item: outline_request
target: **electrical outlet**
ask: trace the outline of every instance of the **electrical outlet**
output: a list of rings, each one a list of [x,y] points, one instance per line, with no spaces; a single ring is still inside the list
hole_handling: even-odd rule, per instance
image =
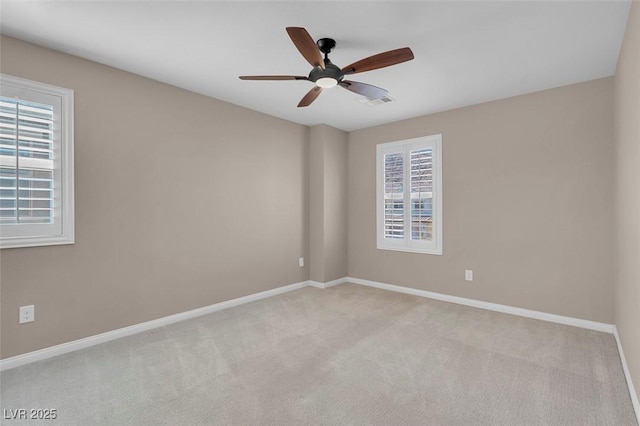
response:
[[[468,281],[473,281],[473,271],[471,270],[465,270],[465,280]]]
[[[33,322],[35,318],[35,310],[34,305],[29,305],[27,306],[23,306],[19,308],[19,322],[20,324],[29,322]]]
[[[300,257],[299,260],[299,267],[304,267],[304,257]]]

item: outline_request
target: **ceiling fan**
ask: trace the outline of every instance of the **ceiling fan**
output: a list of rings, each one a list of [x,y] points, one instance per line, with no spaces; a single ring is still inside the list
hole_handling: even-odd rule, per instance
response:
[[[384,52],[361,60],[342,68],[335,65],[329,60],[328,55],[336,45],[335,39],[327,38],[321,38],[316,43],[304,28],[296,27],[287,27],[286,30],[294,44],[306,60],[314,67],[308,76],[273,75],[253,76],[240,76],[240,80],[306,80],[316,84],[299,102],[298,107],[305,107],[309,105],[319,96],[323,89],[338,85],[348,90],[372,99],[379,99],[387,95],[387,90],[368,84],[347,80],[343,80],[345,76],[362,72],[369,71],[405,62],[414,59],[413,51],[407,47]],[[320,54],[324,52],[324,60]]]

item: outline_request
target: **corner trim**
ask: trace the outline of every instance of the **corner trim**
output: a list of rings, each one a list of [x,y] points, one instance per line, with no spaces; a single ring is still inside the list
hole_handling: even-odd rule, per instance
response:
[[[438,293],[412,288],[383,283],[367,280],[357,278],[347,277],[346,282],[402,293],[458,304],[514,315],[577,327],[609,333],[614,333],[614,325],[542,312],[472,299]]]
[[[613,332],[618,349],[625,377],[632,403],[636,416],[638,424],[640,424],[640,403],[632,381],[631,377],[625,357],[619,335],[616,326],[614,325],[614,330]]]
[[[164,326],[251,302],[267,298],[308,286],[310,281],[304,281],[296,283],[225,301],[180,313],[163,317],[153,320],[83,338],[0,360],[0,372],[30,363],[50,358],[128,336]]]
[[[348,282],[349,279],[347,277],[343,277],[338,279],[327,282],[321,282],[310,280],[308,282],[309,286],[315,287],[317,288],[324,289]]]

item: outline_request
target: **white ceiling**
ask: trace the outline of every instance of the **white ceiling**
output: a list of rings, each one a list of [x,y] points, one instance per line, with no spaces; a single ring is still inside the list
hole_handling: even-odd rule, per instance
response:
[[[307,125],[325,123],[347,131],[478,103],[613,75],[623,37],[630,1],[457,1],[435,2],[365,1],[345,2],[313,1],[282,2],[156,1],[47,1],[1,0],[0,31],[4,34],[89,59],[288,120]],[[269,74],[307,75],[311,68],[294,47],[285,30],[287,26],[305,27],[314,39],[330,36],[338,42],[330,57],[336,65],[343,66],[382,51],[408,46],[414,51],[415,60],[394,66],[355,75],[349,79],[384,87],[396,101],[378,106],[365,105],[359,102],[362,97],[338,87],[326,91],[308,108],[296,108],[297,103],[313,84],[306,81],[240,81],[237,76]]]

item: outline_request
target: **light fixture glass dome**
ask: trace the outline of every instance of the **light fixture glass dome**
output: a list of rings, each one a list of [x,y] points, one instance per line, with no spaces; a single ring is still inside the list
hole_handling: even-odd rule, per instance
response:
[[[322,88],[330,88],[335,86],[339,83],[336,79],[329,77],[324,77],[319,79],[314,83],[318,86]]]

